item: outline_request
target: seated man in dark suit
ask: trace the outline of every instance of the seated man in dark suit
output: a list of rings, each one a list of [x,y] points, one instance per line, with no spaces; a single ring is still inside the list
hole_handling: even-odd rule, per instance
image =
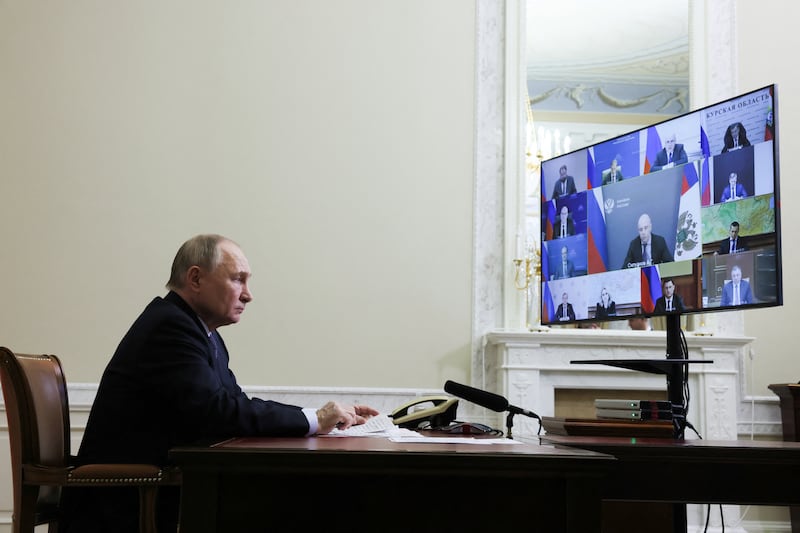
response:
[[[745,238],[739,236],[740,226],[738,221],[733,221],[730,226],[729,231],[729,238],[721,241],[719,249],[715,252],[718,254],[723,254],[735,253],[747,250],[747,242]]]
[[[662,282],[663,295],[656,300],[654,311],[656,313],[664,313],[681,312],[685,310],[684,304],[682,299],[679,295],[675,294],[675,287],[674,283],[671,279],[667,279]]]
[[[562,165],[559,170],[560,175],[554,186],[552,197],[551,199],[556,199],[562,196],[565,196],[576,193],[577,191],[573,177],[567,174],[567,165]]]
[[[664,147],[657,154],[654,164],[650,169],[651,172],[687,163],[688,157],[683,145],[676,143],[676,135],[673,133],[667,137],[664,143]]]
[[[558,321],[574,321],[576,318],[573,307],[568,301],[568,295],[565,291],[562,296],[562,303],[558,306],[556,314]]]
[[[554,228],[554,238],[562,238],[574,235],[575,232],[572,217],[570,216],[568,207],[566,205],[561,208],[559,217]]]
[[[574,276],[574,265],[572,261],[568,259],[568,250],[566,246],[563,246],[561,250],[561,260],[557,264],[551,277],[551,280],[556,279],[566,279]]]
[[[232,437],[261,436],[301,437],[331,432],[339,424],[344,427],[363,423],[378,411],[365,405],[343,405],[330,401],[317,410],[249,397],[243,392],[229,366],[229,355],[218,328],[238,322],[252,297],[248,284],[251,274],[249,263],[237,243],[218,235],[198,235],[183,244],[174,258],[166,296],[153,299],[135,321],[121,341],[104,372],[90,413],[77,459],[78,463],[146,463],[166,465],[170,448],[202,441],[218,441]],[[67,488],[63,495],[64,519],[59,532],[138,532],[138,494],[136,490],[102,488]],[[158,531],[176,531],[178,512],[178,487],[161,487],[158,498]]]
[[[621,268],[629,268],[673,261],[673,258],[670,252],[665,239],[663,237],[652,232],[652,224],[649,215],[645,213],[641,215],[638,221],[638,231],[639,235],[631,241],[625,258]]]
[[[748,281],[743,279],[741,269],[738,265],[734,265],[731,269],[731,281],[723,286],[721,302],[721,306],[733,306],[753,303],[753,297],[750,285]]]
[[[729,177],[729,184],[725,188],[721,196],[720,202],[734,201],[748,196],[747,192],[742,184],[738,182],[738,174],[732,171]]]
[[[602,172],[603,179],[602,180],[602,185],[606,185],[610,184],[615,183],[622,180],[623,178],[622,172],[618,165],[617,159],[612,160],[610,168]]]

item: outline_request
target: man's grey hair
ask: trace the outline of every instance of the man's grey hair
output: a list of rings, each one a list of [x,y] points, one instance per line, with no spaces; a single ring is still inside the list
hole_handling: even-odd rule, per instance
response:
[[[217,234],[202,234],[187,240],[179,249],[173,261],[169,280],[165,287],[171,290],[183,288],[185,281],[184,275],[193,266],[198,266],[204,270],[211,271],[218,266],[222,258],[219,248],[219,243],[231,240]]]

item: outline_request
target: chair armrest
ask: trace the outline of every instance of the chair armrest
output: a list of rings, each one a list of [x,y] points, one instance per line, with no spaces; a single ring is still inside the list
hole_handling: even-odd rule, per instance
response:
[[[30,484],[89,486],[114,486],[173,485],[180,484],[181,478],[180,473],[177,469],[171,468],[163,469],[155,465],[145,464],[92,464],[73,467],[53,467],[41,465],[23,465],[23,482]]]

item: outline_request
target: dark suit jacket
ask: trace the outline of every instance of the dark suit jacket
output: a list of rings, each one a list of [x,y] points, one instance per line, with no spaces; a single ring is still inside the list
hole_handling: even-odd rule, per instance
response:
[[[554,186],[552,197],[551,199],[556,199],[562,196],[573,194],[577,192],[573,176],[566,176],[562,186],[562,181],[560,177],[557,181]],[[562,192],[562,189],[566,189],[566,192]]]
[[[720,254],[730,254],[730,238],[721,241],[720,246],[718,252]],[[746,239],[741,236],[737,238],[736,251],[744,251],[748,248]]]
[[[167,464],[169,448],[201,441],[216,441],[236,436],[304,436],[309,430],[308,422],[300,407],[246,397],[228,366],[229,358],[226,346],[216,331],[210,338],[201,322],[185,301],[173,291],[164,298],[155,298],[133,324],[122,340],[104,372],[89,417],[77,460],[82,463],[118,462]],[[73,531],[124,531],[128,522],[136,523],[137,493],[133,491],[109,495],[107,489],[82,489],[65,498]],[[115,527],[103,526],[103,514],[116,521]],[[177,514],[177,500],[167,512]]]
[[[566,313],[569,320],[574,320],[576,319],[574,311],[572,304],[567,303],[567,308]],[[563,303],[558,306],[556,314],[556,318],[559,320],[567,320],[563,318],[564,314],[564,305]]]
[[[753,302],[753,298],[751,288],[749,282],[743,279],[740,282],[739,294],[740,298],[740,304],[748,304]],[[722,296],[720,305],[724,306],[733,305],[733,282],[728,282],[723,287]]]
[[[560,259],[556,264],[556,265],[552,279],[562,279],[574,277],[574,266],[573,261],[567,260],[566,270],[565,271],[563,262]]]
[[[559,215],[556,219],[553,229],[553,238],[562,238],[561,231],[561,219]],[[572,218],[568,217],[566,222],[566,226],[567,236],[575,235],[574,224]]]
[[[596,310],[595,314],[596,318],[607,318],[612,316],[616,316],[615,301],[610,301],[608,307],[604,307],[599,301],[596,305]]]
[[[676,293],[673,293],[672,303],[673,311],[671,312],[683,312],[685,308],[682,298]],[[666,308],[666,299],[663,295],[657,299],[655,304],[654,311],[656,313],[667,313]]]
[[[741,198],[747,197],[747,193],[742,184],[737,182],[735,189],[736,197]],[[720,201],[725,202],[731,200],[732,196],[730,186],[726,186],[723,191]]]
[[[652,264],[667,262],[672,262],[673,258],[671,254],[664,238],[657,234],[651,233],[651,260]],[[630,268],[629,265],[636,266],[643,261],[642,254],[642,247],[640,238],[637,236],[631,241],[624,261],[621,268]]]
[[[676,143],[673,152],[673,163],[676,165],[684,164],[688,162],[688,157],[682,144]],[[665,148],[663,148],[657,153],[655,161],[650,170],[651,172],[660,170],[668,164],[668,156]]]
[[[602,175],[602,185],[606,185],[612,183],[611,169],[607,169],[609,170],[604,171]],[[623,177],[622,172],[617,168],[616,175],[616,182],[622,181]]]

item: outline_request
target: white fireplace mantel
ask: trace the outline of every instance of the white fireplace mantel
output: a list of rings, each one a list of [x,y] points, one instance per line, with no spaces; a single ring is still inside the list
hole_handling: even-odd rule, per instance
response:
[[[666,336],[664,331],[591,330],[575,329],[550,329],[531,332],[509,331],[493,331],[487,334],[483,356],[485,387],[506,397],[511,404],[534,411],[540,416],[554,416],[556,390],[564,389],[630,390],[630,398],[636,398],[636,391],[666,390],[665,375],[645,373],[601,364],[570,364],[574,360],[617,359],[660,359],[666,357]],[[741,380],[743,360],[752,338],[746,337],[700,336],[687,333],[688,359],[710,360],[714,363],[688,365],[690,399],[687,419],[704,439],[737,439],[737,409],[742,395]],[[514,421],[514,435],[534,436],[539,429],[537,420],[517,416]],[[686,438],[698,438],[688,428]]]

